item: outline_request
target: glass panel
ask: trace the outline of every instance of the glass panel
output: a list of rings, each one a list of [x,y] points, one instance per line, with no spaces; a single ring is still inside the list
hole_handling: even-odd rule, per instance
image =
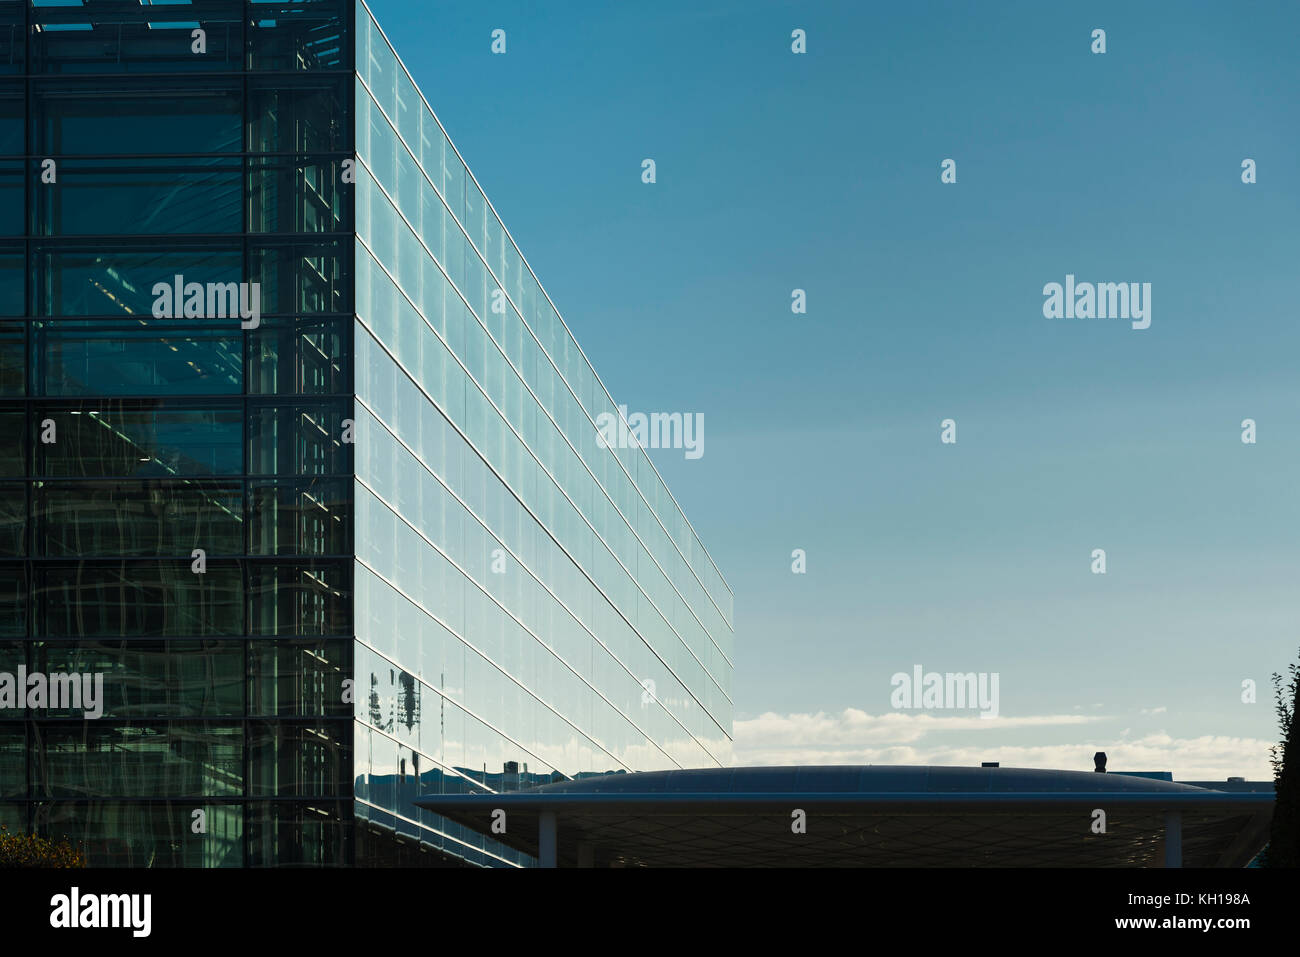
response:
[[[23,322],[0,321],[0,396],[21,396],[25,394],[26,384],[26,363],[24,355],[25,327]]]
[[[153,290],[157,283],[174,283],[174,277],[181,274],[185,283],[229,283],[243,280],[241,252],[233,242],[223,246],[173,240],[163,247],[122,240],[109,242],[65,244],[48,241],[35,246],[33,260],[36,269],[37,315],[126,316],[152,317],[156,296]]]
[[[463,223],[464,205],[464,185],[466,178],[464,165],[449,143],[444,152],[444,175],[442,195],[450,211]],[[459,232],[453,225],[452,230]],[[448,236],[454,235],[450,230]]]
[[[352,62],[350,45],[345,43],[346,7],[342,0],[258,0],[250,9],[252,16],[248,32],[248,68],[254,70],[290,71],[348,69]]]
[[[254,232],[279,232],[305,233],[349,231],[352,206],[343,187],[341,161],[299,157],[255,157],[250,160],[249,194],[250,214],[249,231]]]
[[[374,24],[370,24],[368,31],[367,58],[364,73],[368,85],[379,105],[391,116],[394,110],[396,74],[398,70],[394,55],[380,31]],[[369,19],[369,15],[362,8],[357,15],[357,20]],[[358,63],[358,71],[362,71],[362,65]]]
[[[34,3],[32,17],[34,28],[30,38],[32,72],[76,74],[230,71],[240,68],[241,23],[238,11],[227,4],[194,4],[180,10],[157,11],[146,5],[95,4],[92,13],[79,5]],[[203,29],[201,53],[196,48],[195,27]]]
[[[0,75],[9,74],[22,74],[25,69],[25,4],[11,2],[0,4]],[[0,153],[5,151],[0,146]]]
[[[387,120],[376,104],[367,96],[367,105],[366,114],[368,121],[366,133],[367,149],[363,157],[373,173],[376,182],[381,185],[391,194],[395,193],[396,168],[399,145]]]
[[[351,553],[352,528],[351,515],[351,482],[347,479],[300,479],[249,483],[250,527],[249,553],[265,555],[342,555]]]
[[[306,724],[258,721],[249,725],[249,795],[261,797],[300,796],[334,797],[349,794],[352,765],[351,748],[351,721]]]
[[[52,563],[36,566],[33,600],[36,634],[48,637],[176,637],[236,635],[242,633],[242,587],[239,563],[225,560],[209,561],[204,575],[192,572],[189,558],[172,561],[151,561]]]
[[[27,476],[27,464],[25,436],[27,431],[26,424],[27,417],[23,411],[0,411],[0,476]]]
[[[240,152],[244,143],[239,80],[189,78],[178,82],[175,91],[158,90],[166,81],[129,79],[109,80],[101,77],[90,80],[49,80],[32,82],[34,153],[41,156],[100,155],[115,153],[148,154]]]
[[[235,158],[220,158],[149,160],[81,159],[67,158],[58,163],[58,188],[35,189],[34,232],[39,235],[78,235],[204,233],[236,233],[242,230],[241,203],[241,162]]]
[[[244,644],[240,641],[148,641],[132,640],[128,641],[33,642],[32,669],[49,673],[103,674],[102,717],[107,718],[217,716],[242,717],[244,710]],[[73,712],[50,709],[49,716],[81,716]]]
[[[249,474],[268,475],[338,475],[351,473],[352,445],[343,441],[344,430],[343,419],[349,415],[348,406],[343,400],[327,403],[305,403],[253,406],[248,413]]]
[[[26,151],[24,131],[25,108],[24,99],[24,85],[22,80],[14,81],[5,80],[0,88],[0,156],[22,156]],[[4,43],[5,27],[0,20],[0,44]],[[0,59],[0,73],[4,72],[4,61]],[[19,26],[18,33],[21,38],[23,28]],[[0,57],[4,48],[0,45]]]
[[[26,314],[26,266],[22,247],[6,246],[0,243],[0,316],[21,316]]]
[[[395,111],[389,112],[398,132],[416,158],[420,156],[420,122],[424,109],[423,102],[405,71],[400,66],[396,66],[395,71],[396,88]]]
[[[36,482],[35,503],[37,552],[49,556],[189,556],[194,548],[201,548],[210,556],[243,554],[242,488],[239,484],[131,482]]]
[[[0,556],[21,556],[26,554],[27,498],[27,491],[25,485],[18,483],[0,483]]]
[[[34,797],[147,797],[240,795],[243,790],[243,727],[239,724],[176,722],[111,722],[99,720],[72,724],[34,724],[31,754]]]
[[[446,210],[441,200],[432,187],[426,182],[421,189],[421,238],[428,247],[433,256],[441,262],[444,257],[444,237]],[[424,294],[427,304],[431,291],[427,283]],[[432,288],[440,289],[440,282]],[[435,306],[433,311],[438,311],[441,306]],[[426,313],[431,311],[426,304]]]
[[[355,704],[344,699],[343,682],[353,674],[351,665],[353,642],[349,639],[261,640],[248,643],[248,712],[255,715],[351,716]]]
[[[24,232],[22,222],[24,201],[24,185],[23,164],[19,162],[0,162],[0,236],[22,236]]]
[[[347,353],[349,320],[276,318],[263,320],[258,329],[248,333],[249,345],[249,392],[264,394],[341,394],[350,391],[350,363]]]
[[[464,197],[464,215],[462,222],[468,234],[469,240],[480,253],[484,250],[484,240],[485,214],[486,202],[481,192],[467,173],[465,178]]]
[[[240,867],[244,864],[243,822],[244,808],[238,804],[204,803],[208,823],[206,835],[196,835],[191,832],[193,802],[167,803],[73,801],[33,804],[33,818],[37,832],[47,837],[68,837],[73,843],[83,845],[90,867]]]
[[[0,727],[0,797],[11,798],[24,798],[27,793],[27,748],[25,727],[19,723]],[[16,665],[12,663],[7,650],[0,650],[0,663],[9,674],[15,674]],[[11,833],[15,830],[14,824],[4,812],[0,810],[0,824],[7,826]],[[20,657],[18,661],[26,660]]]
[[[249,848],[248,866],[345,866],[351,863],[352,801],[302,803],[292,802],[250,802],[246,806]]]
[[[101,395],[239,394],[243,385],[242,339],[238,325],[220,320],[148,319],[120,320],[65,320],[33,323],[34,355],[42,365],[34,371],[39,394],[52,396]],[[3,362],[0,362],[0,383],[3,379]]]
[[[249,590],[252,635],[351,635],[350,562],[317,561],[297,564],[250,563]]]
[[[26,634],[27,626],[26,603],[27,580],[25,567],[20,563],[0,563],[0,637],[20,637]]]
[[[252,272],[251,279],[260,282],[261,308],[263,313],[345,313],[350,311],[352,298],[351,269],[352,243],[340,240],[318,242],[270,243],[260,244],[250,251]],[[186,280],[191,280],[187,269]]]
[[[88,400],[74,406],[46,407],[38,411],[33,426],[39,436],[51,436],[53,441],[38,440],[38,474],[46,476],[170,476],[214,474],[237,474],[242,471],[242,414],[239,407],[198,408],[182,403],[137,403],[121,400],[96,403]]]
[[[341,122],[347,102],[347,77],[326,78],[305,76],[299,77],[281,76],[271,80],[249,79],[249,150],[253,152],[314,153],[348,150],[351,146],[350,124]]]

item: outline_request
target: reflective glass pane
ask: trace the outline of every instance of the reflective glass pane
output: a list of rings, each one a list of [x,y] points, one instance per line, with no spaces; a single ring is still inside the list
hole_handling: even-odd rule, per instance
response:
[[[41,408],[33,425],[42,437],[36,440],[38,474],[49,476],[124,476],[147,477],[241,473],[243,418],[240,407],[206,408],[183,404],[146,403],[123,400],[100,402],[88,400],[77,405]]]
[[[220,716],[242,717],[244,710],[244,645],[241,641],[223,640],[186,641],[121,640],[49,641],[31,643],[32,653],[31,669],[50,673],[103,674],[102,718]],[[79,716],[72,711],[49,708],[48,716]]]
[[[205,574],[194,574],[188,555],[180,560],[154,561],[50,563],[37,566],[32,594],[36,634],[49,637],[167,637],[238,635],[243,632],[242,576],[237,562],[209,561]]]
[[[54,556],[189,556],[196,547],[213,556],[243,554],[243,498],[240,484],[199,482],[39,482],[35,489],[36,547],[39,554]]]
[[[240,795],[243,790],[243,727],[239,724],[141,721],[129,723],[102,719],[75,724],[35,723],[32,749],[34,797],[147,797]]]
[[[243,382],[242,337],[237,324],[221,320],[147,319],[121,320],[65,320],[33,323],[34,353],[39,364],[35,374],[37,392],[48,396],[111,395],[239,394]]]
[[[352,52],[345,35],[348,3],[343,0],[258,0],[250,9],[252,16],[248,32],[248,67],[253,70],[295,71],[312,70],[347,69],[352,63]]]
[[[173,284],[177,275],[183,276],[184,283],[226,283],[243,281],[242,255],[237,241],[219,245],[172,240],[166,245],[126,241],[62,243],[49,241],[34,247],[37,315],[68,315],[121,317],[125,315],[152,316],[155,303],[160,300],[154,289],[157,284]],[[235,328],[238,320],[213,320]]]
[[[346,474],[351,470],[352,444],[344,441],[343,419],[350,413],[344,401],[331,402],[258,405],[250,408],[248,428],[249,456],[249,473],[263,475],[319,475]]]
[[[118,153],[149,154],[238,152],[242,149],[243,133],[240,84],[238,80],[190,79],[174,82],[172,91],[157,80],[97,78],[85,81],[47,80],[32,83],[34,152],[40,156],[101,155]]]
[[[347,346],[351,321],[327,319],[292,319],[283,317],[264,319],[257,329],[247,332],[249,347],[249,392],[263,394],[339,394],[349,392],[351,372]]]
[[[249,549],[251,554],[272,555],[340,555],[351,553],[352,524],[351,519],[351,482],[346,479],[299,479],[251,482],[249,487],[250,531]]]
[[[346,635],[351,633],[351,570],[349,561],[318,561],[305,563],[249,563],[250,627],[254,635]]]
[[[34,3],[32,10],[33,30],[30,40],[32,72],[73,74],[233,71],[240,66],[242,33],[239,10],[223,3],[187,3],[183,11],[157,11],[149,5],[95,4],[91,11],[78,4],[56,3]],[[197,38],[193,32],[196,28],[204,31]]]
[[[353,676],[351,666],[353,641],[348,639],[277,640],[262,639],[248,644],[248,713],[255,715],[351,716],[354,705],[345,698],[343,682]]]
[[[343,77],[322,78],[304,75],[296,78],[283,76],[270,80],[249,80],[249,150],[253,152],[328,152],[350,148],[352,137],[347,130],[349,125],[341,122],[350,81]]]
[[[342,161],[303,157],[255,157],[249,160],[249,230],[253,232],[276,232],[303,233],[347,231],[351,218],[351,189],[342,183]]]
[[[65,159],[58,165],[58,189],[35,189],[34,233],[45,235],[165,234],[178,233],[236,233],[242,229],[241,200],[242,163],[237,159],[218,157],[198,159]]]

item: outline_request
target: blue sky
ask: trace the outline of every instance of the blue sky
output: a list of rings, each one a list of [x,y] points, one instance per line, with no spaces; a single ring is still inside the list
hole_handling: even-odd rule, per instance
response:
[[[658,450],[654,460],[736,593],[736,759],[741,762],[1010,763],[1086,769],[1100,747],[1116,769],[1173,770],[1176,777],[1269,776],[1267,748],[1277,735],[1269,675],[1297,657],[1300,601],[1300,397],[1297,304],[1300,8],[1293,4],[659,2],[654,4],[371,1],[372,9],[615,398],[633,410],[702,412],[705,455]],[[935,671],[1000,673],[1000,719],[893,710],[890,676],[918,664]],[[1140,331],[1117,319],[1044,319],[1042,287],[1070,273],[1080,281],[1152,283],[1152,326]],[[790,313],[791,289],[807,290],[808,315]],[[957,444],[940,444],[943,418],[957,421]],[[1107,550],[1107,574],[1091,574],[1092,549]],[[790,53],[792,29],[806,30],[808,53]],[[1241,443],[1242,419],[1257,420],[1258,443]],[[807,574],[791,573],[792,549],[807,550]],[[489,52],[494,28],[506,30],[507,54]],[[1256,160],[1258,183],[1241,183],[1242,159]],[[939,182],[943,159],[957,161],[957,183]],[[641,183],[641,160],[656,160],[657,183]],[[1106,30],[1107,53],[1091,53],[1092,29]],[[1258,703],[1240,701],[1244,679],[1258,682]]]

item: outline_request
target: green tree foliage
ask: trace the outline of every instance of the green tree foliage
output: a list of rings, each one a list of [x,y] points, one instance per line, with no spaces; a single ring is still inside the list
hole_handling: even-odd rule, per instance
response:
[[[5,826],[0,826],[0,868],[86,868],[85,854],[79,847],[75,847],[65,838],[58,842],[32,835],[22,834],[10,834]]]
[[[1300,664],[1292,663],[1289,667],[1290,680],[1284,688],[1282,674],[1274,673],[1273,680],[1277,696],[1277,710],[1281,734],[1281,745],[1272,747],[1272,763],[1274,771],[1276,802],[1272,820],[1270,840],[1264,863],[1270,867],[1300,867],[1300,729],[1294,720],[1300,707]]]

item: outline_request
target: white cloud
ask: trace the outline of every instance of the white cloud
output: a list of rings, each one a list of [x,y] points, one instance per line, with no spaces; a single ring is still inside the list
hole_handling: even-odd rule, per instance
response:
[[[1171,771],[1176,780],[1221,780],[1234,775],[1257,781],[1273,778],[1269,758],[1270,740],[1209,735],[1193,738],[1175,738],[1162,731],[1134,739],[1116,740],[1110,735],[1100,739],[1079,738],[1075,742],[1004,746],[982,733],[976,742],[954,740],[956,732],[1079,726],[1105,720],[1101,716],[1051,715],[982,719],[977,716],[942,716],[896,712],[875,716],[850,708],[839,714],[768,714],[734,722],[734,760],[736,765],[788,765],[871,764],[977,766],[984,761],[999,761],[1001,766],[1091,770],[1093,753],[1105,750],[1111,771]]]
[[[859,746],[868,743],[907,743],[919,740],[927,734],[944,731],[989,731],[1040,726],[1079,725],[1103,720],[1101,716],[1060,715],[984,718],[975,713],[949,715],[898,711],[872,715],[858,709],[848,708],[838,714],[822,713],[780,715],[769,711],[756,718],[734,721],[734,728],[737,745],[743,740],[761,741],[765,747],[794,747],[811,744]]]

